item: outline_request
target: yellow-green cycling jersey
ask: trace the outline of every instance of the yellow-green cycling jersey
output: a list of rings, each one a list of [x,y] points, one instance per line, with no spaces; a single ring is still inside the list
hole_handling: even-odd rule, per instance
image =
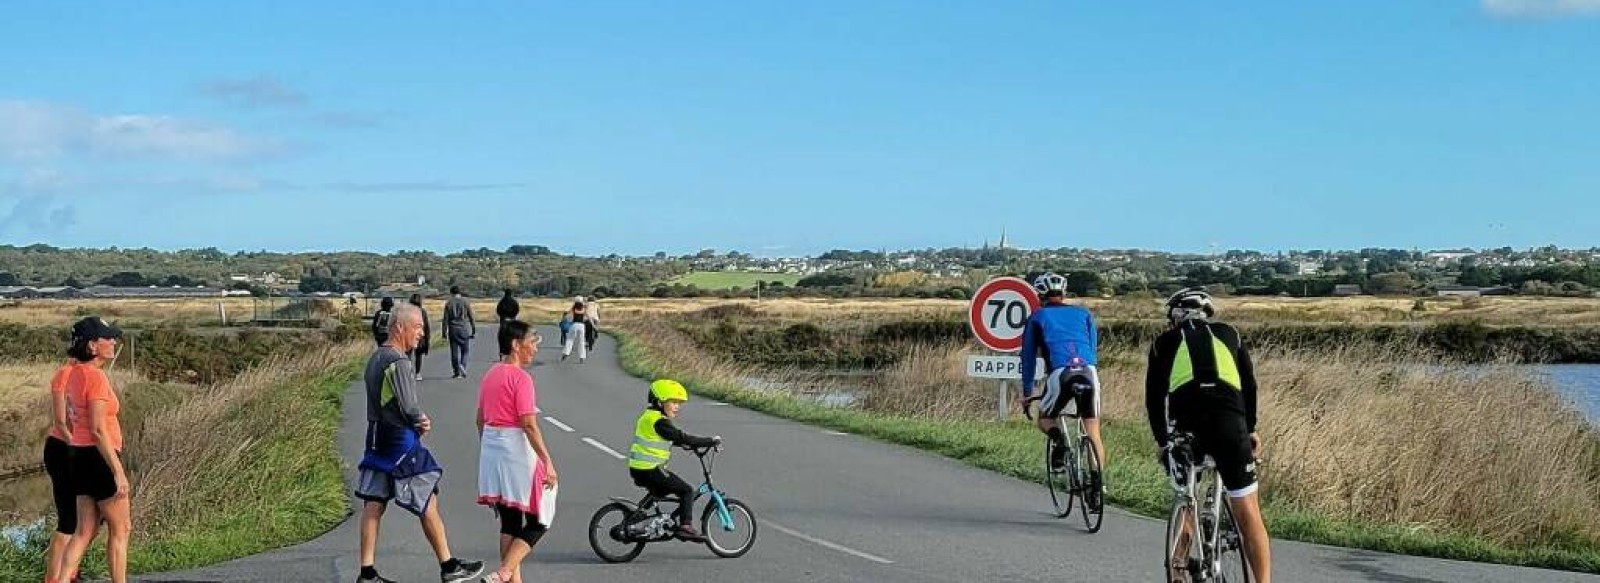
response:
[[[1198,380],[1203,388],[1210,383],[1219,382],[1238,392],[1243,386],[1240,371],[1233,351],[1219,338],[1206,329],[1205,333],[1190,334],[1180,331],[1179,344],[1174,354],[1168,380],[1168,392],[1174,392]],[[1198,364],[1201,373],[1197,379],[1196,368]]]

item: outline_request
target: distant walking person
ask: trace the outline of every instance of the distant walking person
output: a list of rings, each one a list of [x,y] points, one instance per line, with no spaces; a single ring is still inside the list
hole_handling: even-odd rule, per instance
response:
[[[587,315],[583,301],[576,301],[569,311],[572,320],[563,349],[561,360],[565,361],[570,355],[576,343],[579,353],[579,362],[582,363],[586,360],[589,344],[587,340]]]
[[[461,583],[481,574],[483,563],[458,560],[451,554],[436,495],[444,470],[420,440],[431,430],[431,420],[421,409],[420,388],[406,354],[416,347],[424,331],[421,313],[415,306],[407,304],[395,307],[391,319],[389,341],[371,354],[364,373],[368,425],[355,494],[364,501],[360,527],[358,583],[393,583],[379,575],[375,567],[375,554],[381,519],[390,501],[420,518],[423,532],[440,564],[441,580],[445,583]]]
[[[553,507],[557,474],[542,436],[538,419],[537,393],[533,378],[526,370],[537,353],[541,339],[528,323],[512,320],[499,327],[498,338],[501,361],[490,368],[480,383],[477,422],[480,438],[480,453],[477,503],[493,508],[500,521],[500,567],[483,580],[493,583],[521,582],[520,565],[546,531],[553,516],[541,515],[540,507]]]
[[[476,332],[470,304],[462,295],[459,286],[453,286],[449,289],[452,296],[446,303],[444,310],[444,320],[450,345],[453,378],[462,378],[467,377],[468,347]]]
[[[504,290],[504,295],[497,305],[496,312],[501,324],[503,325],[512,320],[516,319],[520,311],[520,306],[514,296],[514,291],[508,288]]]
[[[51,398],[51,420],[49,432],[43,450],[43,463],[51,484],[53,501],[57,517],[56,529],[49,541],[46,554],[45,583],[67,583],[75,579],[74,574],[61,572],[61,560],[77,527],[77,500],[70,478],[70,445],[71,425],[68,412],[67,382],[81,362],[75,356],[59,367],[48,385]]]
[[[590,299],[581,299],[584,305],[585,321],[585,339],[588,351],[592,352],[599,333],[599,305],[598,300]]]
[[[570,311],[564,311],[561,318],[558,322],[558,327],[561,333],[560,344],[564,346],[566,345],[569,332],[571,328],[572,320]]]
[[[388,336],[389,323],[391,312],[394,306],[394,300],[387,296],[382,298],[380,305],[380,309],[373,315],[372,332],[376,344],[380,346],[384,344],[387,340]]]
[[[76,573],[103,520],[107,527],[107,565],[112,583],[127,582],[127,557],[131,528],[130,482],[121,460],[124,443],[119,420],[120,400],[103,368],[117,356],[117,345],[123,331],[95,316],[78,321],[72,328],[72,343],[69,353],[78,363],[65,380],[66,410],[70,425],[69,442],[72,447],[69,475],[75,489],[77,525],[56,572],[60,574]]]
[[[408,303],[417,307],[420,312],[424,327],[424,331],[421,339],[410,355],[413,359],[413,364],[416,381],[422,381],[423,361],[430,348],[432,339],[431,332],[431,320],[423,304],[423,299],[420,293],[415,293],[410,296]]]

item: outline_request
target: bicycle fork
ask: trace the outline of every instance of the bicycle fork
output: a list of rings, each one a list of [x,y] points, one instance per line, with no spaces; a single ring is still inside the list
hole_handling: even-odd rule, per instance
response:
[[[710,488],[708,484],[702,484],[699,489],[699,494],[709,496],[713,502],[716,509],[716,515],[721,528],[725,531],[733,531],[735,527],[731,513],[727,508],[723,495],[717,490]]]

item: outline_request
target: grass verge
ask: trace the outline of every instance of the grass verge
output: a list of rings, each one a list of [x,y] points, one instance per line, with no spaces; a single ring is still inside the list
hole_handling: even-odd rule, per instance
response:
[[[922,449],[1012,477],[1042,484],[1042,438],[1031,425],[1020,419],[1005,423],[957,419],[925,419],[827,406],[783,393],[751,390],[736,383],[674,365],[675,361],[655,356],[649,347],[626,331],[614,327],[607,331],[618,339],[621,365],[630,374],[644,378],[672,376],[698,394],[767,414]],[[1559,541],[1534,548],[1515,548],[1466,534],[1353,520],[1270,502],[1264,508],[1272,534],[1276,538],[1431,557],[1600,573],[1600,549],[1585,545],[1581,540]],[[1102,423],[1110,464],[1107,475],[1109,502],[1137,514],[1164,519],[1170,504],[1170,489],[1155,460],[1155,449],[1143,420],[1107,419]]]
[[[335,438],[343,392],[358,375],[367,343],[320,348],[297,358],[273,357],[226,383],[200,390],[171,408],[148,415],[138,440],[128,443],[126,463],[134,483],[134,532],[129,560],[130,572],[139,573],[194,568],[305,541],[326,531],[349,514]],[[48,529],[35,529],[20,546],[0,541],[0,581],[36,581],[42,578],[43,554]],[[86,575],[104,574],[103,549],[98,543],[87,556],[84,568]]]

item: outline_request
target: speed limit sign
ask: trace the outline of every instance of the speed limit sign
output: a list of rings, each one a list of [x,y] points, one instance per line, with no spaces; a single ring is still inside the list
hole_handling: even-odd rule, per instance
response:
[[[1003,277],[991,280],[980,287],[973,296],[969,305],[969,325],[980,343],[993,350],[1001,352],[1016,352],[1022,347],[1022,337],[1030,315],[1040,308],[1039,296],[1032,286],[1022,279],[1014,277]]]

